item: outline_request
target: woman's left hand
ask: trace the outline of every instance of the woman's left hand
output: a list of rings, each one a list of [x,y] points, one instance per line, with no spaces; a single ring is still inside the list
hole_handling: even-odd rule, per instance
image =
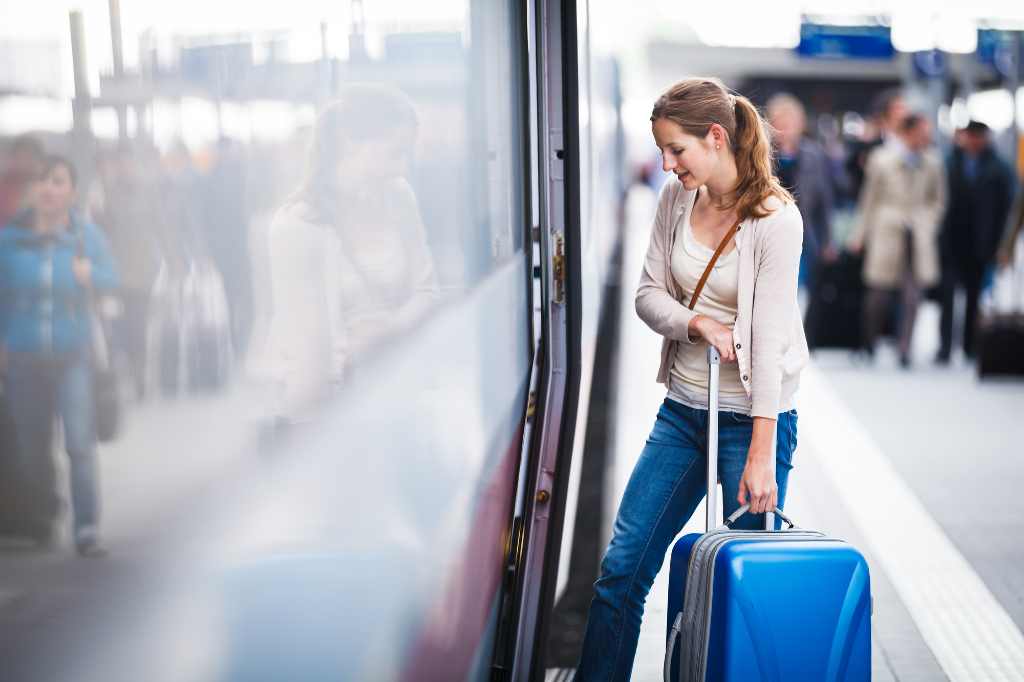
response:
[[[72,268],[74,277],[79,284],[84,287],[90,287],[92,283],[91,268],[91,263],[87,258],[75,256],[72,262]]]
[[[775,475],[775,468],[770,449],[766,453],[758,452],[752,448],[748,455],[746,464],[740,481],[738,499],[740,505],[750,504],[750,513],[759,514],[774,511],[777,505],[778,497],[778,490]]]

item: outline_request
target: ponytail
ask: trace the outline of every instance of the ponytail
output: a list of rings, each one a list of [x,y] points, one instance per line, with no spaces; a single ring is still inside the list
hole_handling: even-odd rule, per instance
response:
[[[767,124],[751,101],[742,95],[731,96],[734,100],[736,126],[735,134],[731,136],[732,146],[739,178],[736,193],[737,213],[742,217],[764,218],[769,213],[762,204],[770,195],[789,202],[794,200],[790,192],[785,189],[773,172],[773,151]]]
[[[772,147],[767,125],[755,106],[744,96],[731,94],[719,80],[710,78],[691,78],[676,83],[655,102],[651,118],[652,122],[662,118],[672,121],[689,134],[704,138],[714,123],[721,125],[727,133],[737,167],[738,181],[733,205],[741,219],[766,217],[770,212],[764,201],[773,196],[785,202],[795,201],[773,174]]]

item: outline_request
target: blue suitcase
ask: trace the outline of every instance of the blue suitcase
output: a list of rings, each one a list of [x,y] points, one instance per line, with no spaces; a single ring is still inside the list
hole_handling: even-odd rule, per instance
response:
[[[869,570],[863,556],[849,544],[814,531],[796,528],[779,510],[775,511],[789,527],[780,531],[734,531],[730,527],[747,509],[742,507],[722,525],[706,533],[685,535],[676,543],[671,554],[667,642],[664,674],[666,682],[730,682],[734,680],[776,682],[846,682],[871,680],[871,606]],[[708,351],[711,364],[707,528],[716,526],[718,357],[713,348]]]

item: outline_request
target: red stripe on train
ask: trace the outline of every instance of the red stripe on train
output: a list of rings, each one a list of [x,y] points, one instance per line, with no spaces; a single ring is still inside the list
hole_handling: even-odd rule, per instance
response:
[[[457,568],[448,579],[441,599],[433,605],[424,623],[424,627],[413,647],[402,677],[403,682],[446,681],[465,679],[484,632],[495,596],[502,580],[509,519],[516,481],[514,476],[521,449],[522,429],[520,424],[515,437],[480,497],[475,517]]]

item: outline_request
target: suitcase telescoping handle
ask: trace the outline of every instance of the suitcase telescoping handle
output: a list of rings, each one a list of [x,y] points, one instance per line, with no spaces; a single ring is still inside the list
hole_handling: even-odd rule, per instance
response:
[[[706,523],[706,530],[710,531],[717,526],[717,505],[718,477],[717,471],[719,424],[718,416],[720,369],[720,354],[713,344],[708,344],[707,354],[709,366],[708,385],[709,394],[708,399],[708,429]]]
[[[709,344],[707,352],[709,367],[707,479],[706,524],[708,532],[717,526],[717,496],[718,484],[717,463],[718,459],[719,395],[720,366],[721,358],[716,348]],[[681,639],[683,614],[681,610],[676,616],[669,633],[663,669],[663,678],[665,682],[672,682],[672,664],[676,655],[677,643]],[[774,529],[774,515],[778,514],[792,529],[794,523],[776,507],[775,512],[766,514],[766,529]],[[743,505],[725,520],[725,527],[729,528],[745,513],[749,511],[749,505]]]
[[[718,527],[717,518],[718,503],[717,499],[718,485],[718,473],[717,469],[718,457],[719,422],[719,389],[721,356],[713,344],[709,344],[707,351],[709,369],[708,392],[708,428],[706,526],[708,531]],[[765,529],[769,530],[774,528],[774,517],[777,513],[792,528],[793,524],[776,506],[775,513],[765,513]],[[749,505],[743,505],[724,523],[729,528],[741,516],[749,510]]]

